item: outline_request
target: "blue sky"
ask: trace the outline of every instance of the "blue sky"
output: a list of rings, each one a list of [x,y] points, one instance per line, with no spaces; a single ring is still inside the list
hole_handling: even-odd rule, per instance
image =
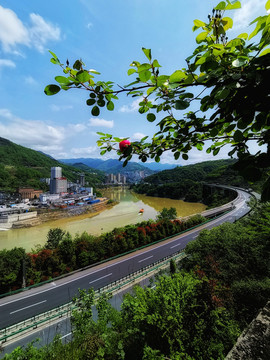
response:
[[[70,90],[47,98],[43,91],[45,86],[50,83],[54,83],[54,77],[61,74],[61,69],[51,63],[48,50],[54,51],[63,63],[68,58],[71,64],[78,58],[82,58],[88,68],[96,69],[101,73],[100,80],[110,80],[122,85],[129,83],[133,79],[126,74],[132,60],[145,61],[141,48],[151,48],[153,57],[157,58],[162,67],[162,73],[169,74],[185,66],[184,59],[191,54],[196,45],[192,28],[194,19],[207,20],[207,15],[219,1],[207,0],[113,0],[77,0],[71,1],[53,0],[12,0],[4,1],[0,0],[0,136],[27,147],[45,152],[55,158],[100,157],[96,142],[98,138],[96,131],[110,133],[119,137],[128,137],[132,140],[137,140],[146,135],[150,136],[156,131],[155,124],[147,122],[144,116],[137,113],[138,101],[124,96],[117,103],[113,112],[103,110],[98,118],[92,118],[90,108],[84,104],[88,94],[84,91]],[[248,23],[257,16],[265,13],[265,0],[243,0],[241,12],[230,12],[238,33],[247,31]],[[189,164],[212,158],[203,152],[193,150],[190,155]],[[166,153],[160,160],[164,163],[176,163],[170,153]],[[220,153],[219,158],[225,158],[225,153]]]

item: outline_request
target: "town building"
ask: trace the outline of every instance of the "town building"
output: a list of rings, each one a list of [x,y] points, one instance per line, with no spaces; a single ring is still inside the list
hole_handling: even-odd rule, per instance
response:
[[[60,167],[52,167],[51,170],[50,189],[50,193],[53,194],[67,193],[67,179],[64,177],[62,177],[62,168]]]
[[[27,199],[31,200],[32,199],[39,198],[40,194],[44,193],[43,192],[42,190],[36,190],[32,188],[18,188],[17,191],[20,195],[22,199]]]

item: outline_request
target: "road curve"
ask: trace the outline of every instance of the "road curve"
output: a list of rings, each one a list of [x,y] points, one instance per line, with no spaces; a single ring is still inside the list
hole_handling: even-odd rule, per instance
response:
[[[44,285],[34,289],[27,290],[23,292],[0,299],[0,329],[2,329],[68,302],[77,294],[78,288],[87,289],[91,287],[97,289],[102,287],[165,257],[185,248],[186,244],[196,238],[201,230],[206,229],[210,229],[225,222],[233,222],[248,213],[250,209],[246,203],[252,196],[244,190],[234,189],[238,192],[238,196],[234,203],[235,208],[231,211],[208,223],[158,244],[135,252],[120,258],[74,274],[70,276]]]

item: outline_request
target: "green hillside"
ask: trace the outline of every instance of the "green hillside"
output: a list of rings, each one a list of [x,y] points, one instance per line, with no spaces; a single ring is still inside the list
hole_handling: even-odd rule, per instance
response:
[[[59,166],[62,167],[62,175],[71,181],[76,182],[82,170],[75,167],[60,163],[60,162],[46,155],[39,152],[16,144],[4,138],[0,138],[0,190],[9,191],[15,191],[17,187],[32,187],[36,189],[46,189],[47,184],[39,182],[41,178],[49,178],[51,167]],[[84,170],[86,182],[89,182],[89,186],[94,186],[102,182],[105,176],[102,172],[98,172],[89,168]]]
[[[175,199],[183,199],[190,202],[202,202],[209,206],[216,206],[231,200],[233,196],[229,191],[224,195],[223,191],[217,188],[213,191],[209,187],[202,185],[205,183],[217,183],[243,187],[247,187],[248,183],[244,180],[232,166],[237,160],[229,159],[225,160],[208,161],[192,165],[188,165],[170,170],[166,170],[149,176],[140,184],[133,187],[135,192],[152,196],[163,197]]]
[[[217,179],[221,180],[220,177],[227,177],[228,174],[226,174],[228,167],[237,161],[233,159],[227,159],[224,160],[207,161],[195,164],[178,167],[170,170],[165,170],[156,174],[151,175],[145,179],[145,182],[158,185],[159,184],[178,182],[185,180],[202,181],[207,180],[216,181]],[[238,177],[237,172],[230,168],[230,174],[234,177]],[[237,180],[240,181],[240,179]]]

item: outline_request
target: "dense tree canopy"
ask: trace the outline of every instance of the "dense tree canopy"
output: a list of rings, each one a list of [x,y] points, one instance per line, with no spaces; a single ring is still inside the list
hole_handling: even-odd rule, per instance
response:
[[[263,169],[270,166],[270,121],[269,108],[270,70],[269,66],[270,54],[270,14],[257,17],[251,24],[257,24],[251,34],[243,33],[229,40],[226,32],[233,27],[233,20],[226,16],[227,11],[241,8],[240,2],[226,0],[219,3],[208,16],[208,21],[194,20],[193,31],[201,30],[196,39],[198,46],[186,60],[186,68],[177,69],[170,75],[161,74],[161,66],[157,60],[152,58],[151,49],[142,48],[148,62],[142,63],[133,61],[127,75],[136,76],[128,86],[117,87],[113,82],[96,80],[94,76],[100,74],[93,70],[87,70],[82,60],[76,60],[73,67],[62,64],[56,55],[51,52],[53,63],[61,66],[65,76],[55,76],[58,85],[48,85],[45,89],[46,95],[54,95],[62,89],[81,88],[89,91],[89,98],[86,102],[93,116],[99,116],[101,108],[106,106],[108,110],[114,110],[114,102],[121,93],[141,98],[139,113],[146,115],[148,121],[157,123],[159,130],[149,142],[146,137],[125,148],[122,152],[118,150],[119,159],[125,159],[125,165],[136,153],[143,162],[152,157],[158,162],[163,152],[169,150],[173,152],[175,159],[179,158],[188,159],[188,153],[194,147],[201,151],[206,144],[206,152],[217,155],[223,146],[230,144],[229,156],[236,155],[240,160],[237,166],[248,179],[255,180],[261,177]],[[123,140],[108,134],[99,133],[101,137],[98,142],[103,154],[116,148],[115,144]],[[264,147],[254,155],[250,154],[249,147],[250,140]],[[268,198],[270,180],[268,180],[263,197]],[[270,10],[270,2],[266,1],[265,9]],[[178,111],[185,110],[184,114]],[[163,117],[160,121],[161,113]]]

